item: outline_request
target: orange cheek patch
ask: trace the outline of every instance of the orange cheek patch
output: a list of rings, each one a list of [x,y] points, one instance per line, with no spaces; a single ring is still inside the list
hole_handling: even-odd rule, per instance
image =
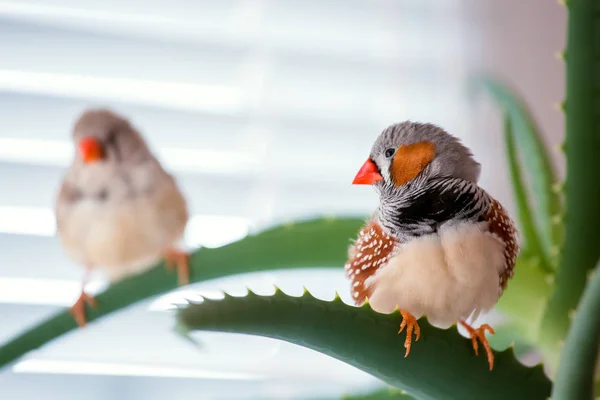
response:
[[[400,186],[415,178],[427,165],[435,156],[435,147],[433,143],[429,142],[419,142],[409,145],[404,145],[399,147],[395,155],[392,163],[391,174],[392,179],[397,186]]]

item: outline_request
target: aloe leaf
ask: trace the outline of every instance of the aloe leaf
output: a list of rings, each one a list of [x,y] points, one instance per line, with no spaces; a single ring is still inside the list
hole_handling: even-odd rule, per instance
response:
[[[509,118],[513,133],[514,142],[519,150],[530,177],[531,191],[533,202],[530,209],[535,218],[543,251],[543,262],[550,262],[550,267],[555,267],[553,253],[560,244],[561,236],[561,227],[554,222],[555,218],[561,214],[561,203],[558,195],[553,188],[557,180],[549,154],[545,147],[537,126],[523,101],[506,85],[490,77],[483,77],[478,80],[481,84],[493,97]]]
[[[338,296],[332,301],[324,301],[315,298],[306,291],[299,297],[291,297],[277,290],[273,296],[260,296],[250,292],[245,297],[234,297],[227,295],[221,300],[205,300],[200,303],[192,303],[177,310],[177,323],[191,330],[202,330],[257,335],[282,340],[320,352],[356,367],[393,386],[403,390],[416,399],[508,399],[547,400],[551,390],[551,383],[545,375],[541,365],[531,368],[526,367],[517,361],[511,348],[495,354],[495,368],[490,372],[484,353],[475,357],[470,340],[461,336],[455,327],[448,329],[438,329],[431,326],[425,318],[420,318],[421,338],[413,344],[410,355],[405,358],[404,340],[405,332],[397,334],[402,317],[398,311],[389,314],[377,313],[368,304],[358,307],[347,305]]]
[[[597,362],[600,340],[600,267],[597,266],[595,271],[581,298],[581,301],[573,319],[570,330],[567,336],[559,364],[551,397],[556,400],[587,399],[594,399],[594,375]]]
[[[524,340],[533,343],[537,341],[541,323],[551,290],[550,278],[554,277],[544,272],[539,266],[540,260],[532,254],[525,248],[518,257],[515,267],[515,272],[506,289],[496,305],[496,309],[509,317],[516,334],[522,336]]]
[[[190,282],[198,282],[248,272],[297,268],[324,267],[332,267],[341,268],[347,257],[347,249],[350,242],[364,222],[364,219],[352,218],[318,218],[272,228],[255,235],[216,249],[202,248],[192,253],[190,259]],[[92,322],[113,312],[145,299],[168,292],[177,288],[177,275],[168,271],[162,261],[149,270],[141,274],[127,278],[112,285],[95,297],[100,308],[87,310],[87,320]],[[0,368],[27,353],[68,332],[77,328],[75,321],[66,309],[29,329],[0,348]]]
[[[341,400],[414,400],[414,398],[401,390],[393,387],[389,387],[387,388],[381,389],[368,393],[364,393],[344,396]]]
[[[569,315],[577,306],[587,283],[587,275],[595,266],[600,256],[600,242],[598,232],[600,225],[600,115],[597,108],[600,103],[600,92],[598,88],[598,32],[600,32],[599,5],[597,0],[578,0],[567,2],[568,22],[566,59],[566,100],[568,108],[565,114],[566,128],[566,168],[567,176],[564,188],[566,209],[564,242],[562,247],[560,262],[552,295],[549,300],[542,323],[541,340],[546,349],[547,359],[555,366],[560,350],[561,345],[569,329],[570,322]]]
[[[509,169],[513,190],[513,194],[517,208],[517,215],[528,250],[535,255],[542,256],[545,254],[530,210],[528,197],[523,179],[520,162],[518,157],[511,117],[507,114],[505,117],[504,128],[504,137]],[[543,259],[539,264],[546,272],[550,272],[550,264]]]
[[[492,348],[496,350],[502,350],[511,347],[513,347],[515,355],[517,358],[521,357],[534,350],[535,350],[534,342],[527,340],[521,332],[521,327],[514,323],[511,322],[494,327],[495,333],[489,336],[488,340]]]

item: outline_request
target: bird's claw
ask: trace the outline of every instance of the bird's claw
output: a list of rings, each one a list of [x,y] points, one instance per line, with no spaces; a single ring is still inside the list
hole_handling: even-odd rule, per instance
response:
[[[189,284],[189,254],[185,252],[172,249],[169,249],[165,254],[165,263],[168,269],[172,270],[176,267],[178,271],[179,285],[181,286]]]
[[[405,358],[409,355],[411,347],[412,342],[412,338],[413,330],[416,337],[415,341],[418,341],[420,337],[420,328],[416,319],[412,314],[406,311],[400,310],[403,319],[399,329],[398,333],[401,333],[405,327],[407,328],[405,341],[404,346],[406,349]]]
[[[85,313],[85,306],[87,303],[90,307],[95,308],[97,307],[97,303],[95,298],[82,291],[81,295],[78,299],[70,309],[69,311],[74,317],[79,327],[83,327],[87,324]]]
[[[480,340],[486,351],[490,370],[490,372],[493,368],[494,362],[494,356],[492,350],[486,337],[485,338],[485,333],[486,329],[491,335],[495,333],[494,329],[488,324],[482,324],[478,329],[473,328],[463,321],[460,321],[461,325],[468,331],[471,338],[473,348],[476,356],[478,353],[478,340]]]

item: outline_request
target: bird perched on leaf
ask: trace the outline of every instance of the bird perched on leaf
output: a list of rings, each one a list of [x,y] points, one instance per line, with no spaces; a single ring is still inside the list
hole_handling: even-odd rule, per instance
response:
[[[375,311],[389,313],[398,308],[403,318],[399,333],[406,327],[405,358],[410,352],[413,332],[417,341],[421,335],[417,320],[425,314],[434,327],[446,328],[458,322],[469,332],[476,355],[480,339],[486,350],[491,371],[493,367],[493,354],[485,335],[486,330],[493,334],[493,330],[487,323],[475,329],[467,322],[494,307],[506,287],[508,279],[512,277],[517,254],[520,250],[515,226],[503,206],[478,185],[481,167],[472,154],[458,139],[436,125],[406,121],[387,127],[374,142],[369,157],[355,176],[353,184],[373,185],[379,197],[379,206],[360,231],[357,240],[349,247],[349,259],[345,266],[346,273],[350,280],[353,300],[359,305],[367,301]]]
[[[109,110],[101,109],[92,109],[84,112],[75,123],[72,133],[72,139],[76,148],[75,155],[63,178],[56,201],[55,208],[58,234],[67,255],[85,268],[81,295],[72,307],[71,312],[80,326],[86,325],[85,304],[96,307],[96,300],[85,292],[85,285],[92,269],[100,267],[112,282],[142,271],[164,257],[168,268],[178,267],[179,284],[188,284],[189,278],[188,253],[175,249],[176,243],[183,235],[188,218],[187,203],[173,177],[166,172],[155,157],[138,131],[124,118]]]

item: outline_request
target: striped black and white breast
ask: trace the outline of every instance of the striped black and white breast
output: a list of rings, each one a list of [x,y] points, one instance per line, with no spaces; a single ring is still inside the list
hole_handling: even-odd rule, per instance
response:
[[[429,234],[436,233],[443,224],[455,220],[472,221],[476,222],[485,220],[485,215],[490,206],[491,200],[487,193],[475,183],[457,178],[438,178],[427,181],[422,187],[406,194],[403,198],[398,200],[382,201],[378,211],[379,222],[385,229],[402,242],[417,237]]]

